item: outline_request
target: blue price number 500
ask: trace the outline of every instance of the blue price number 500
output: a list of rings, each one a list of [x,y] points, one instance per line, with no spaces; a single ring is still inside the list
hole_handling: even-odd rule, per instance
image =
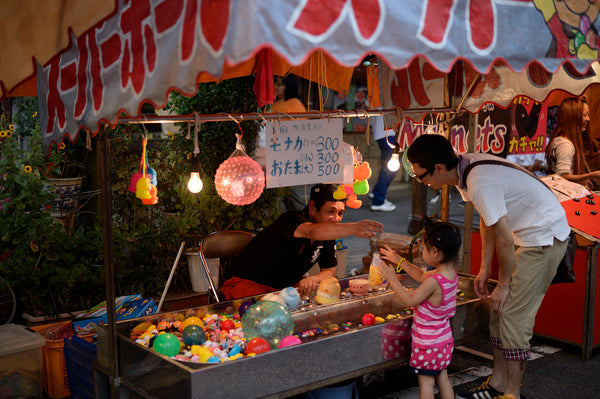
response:
[[[327,176],[338,173],[340,169],[340,165],[337,163],[333,164],[320,165],[318,169],[318,176]]]

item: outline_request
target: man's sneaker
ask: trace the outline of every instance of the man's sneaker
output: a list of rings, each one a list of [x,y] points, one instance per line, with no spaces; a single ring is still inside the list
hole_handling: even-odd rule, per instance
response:
[[[384,200],[384,203],[380,205],[371,205],[370,209],[372,210],[370,211],[393,211],[396,209],[396,205],[395,205],[387,200]]]
[[[512,395],[503,396],[503,394],[499,392],[488,384],[491,378],[491,374],[487,379],[478,386],[469,390],[466,392],[461,392],[457,388],[456,392],[459,397],[465,399],[498,399],[502,398],[509,399]]]

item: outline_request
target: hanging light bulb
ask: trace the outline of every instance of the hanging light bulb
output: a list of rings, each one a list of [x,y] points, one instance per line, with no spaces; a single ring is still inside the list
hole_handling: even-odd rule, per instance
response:
[[[398,142],[399,136],[401,129],[401,124],[396,125],[396,130],[394,140],[394,147],[393,151],[392,156],[388,162],[387,167],[389,171],[394,172],[398,171],[400,167],[399,154],[400,150],[400,146]]]
[[[188,182],[187,187],[190,192],[195,194],[199,193],[202,189],[203,188],[203,184],[200,178],[199,173],[200,172],[191,172],[190,178]]]
[[[198,131],[200,127],[200,123],[196,123],[194,141],[194,147],[192,161],[192,171],[187,186],[188,189],[191,193],[196,194],[200,192],[203,188],[203,184],[200,178],[199,169],[199,164],[198,155],[199,151],[198,144]]]
[[[398,171],[400,167],[399,154],[398,154],[394,152],[391,157],[387,164],[387,168],[392,172],[394,172]]]

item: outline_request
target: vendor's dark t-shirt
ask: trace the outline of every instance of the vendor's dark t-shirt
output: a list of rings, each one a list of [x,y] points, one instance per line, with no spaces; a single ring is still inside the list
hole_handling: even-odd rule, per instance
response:
[[[295,285],[317,261],[321,269],[334,267],[338,264],[335,255],[334,241],[315,241],[312,246],[310,239],[293,237],[294,232],[298,226],[309,221],[307,215],[301,211],[288,211],[283,214],[273,223],[256,236],[233,261],[230,276],[251,280],[258,283],[279,289]]]

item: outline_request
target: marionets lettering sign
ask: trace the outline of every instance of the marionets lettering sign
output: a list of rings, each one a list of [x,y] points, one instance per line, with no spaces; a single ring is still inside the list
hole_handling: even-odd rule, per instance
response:
[[[270,121],[266,122],[267,188],[284,187],[288,186],[326,182],[341,182],[343,178],[343,166],[340,157],[343,139],[342,132],[343,127],[341,118],[330,120],[310,120]]]

